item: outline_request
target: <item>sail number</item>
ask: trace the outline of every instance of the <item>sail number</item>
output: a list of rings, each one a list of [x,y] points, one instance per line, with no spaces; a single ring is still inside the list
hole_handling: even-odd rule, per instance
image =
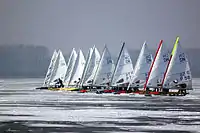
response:
[[[110,58],[105,59],[107,60],[107,64],[112,64],[112,59]]]
[[[111,78],[111,74],[113,73],[110,72],[108,73],[107,74],[107,79],[110,79]]]
[[[163,57],[163,61],[165,62],[169,61],[169,57],[168,54],[164,54]]]
[[[124,59],[124,64],[128,64],[131,63],[131,60],[129,56],[125,56]]]
[[[185,54],[183,53],[182,52],[179,56],[179,61],[182,63],[186,61]]]
[[[146,63],[150,64],[152,62],[151,55],[147,55],[146,58]]]
[[[146,73],[144,73],[146,79],[147,81],[148,76],[148,72]]]
[[[127,72],[126,75],[126,80],[128,80],[132,78],[133,71],[129,72]]]
[[[183,80],[190,80],[191,78],[190,74],[189,76],[190,72],[191,71],[187,71],[185,72],[181,72],[180,74],[180,78],[181,82]]]

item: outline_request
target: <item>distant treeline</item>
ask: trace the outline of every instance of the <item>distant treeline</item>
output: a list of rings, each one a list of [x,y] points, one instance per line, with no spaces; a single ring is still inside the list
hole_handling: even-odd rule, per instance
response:
[[[40,77],[44,76],[45,73],[48,66],[49,60],[50,62],[49,55],[50,57],[49,52],[47,47],[42,46],[26,45],[20,44],[18,45],[0,45],[0,77],[5,78],[9,78],[14,77],[12,78],[19,77],[24,77],[22,78],[29,77]]]
[[[38,77],[44,77],[48,67],[52,53],[49,52],[48,48],[44,46],[26,45],[21,44],[19,45],[0,45],[0,78],[15,78],[19,77],[23,78]],[[200,49],[187,49],[186,52],[190,61],[193,77],[200,77],[200,62],[198,61],[198,57],[200,57]],[[134,66],[137,59],[139,52],[139,50],[129,50],[129,52],[132,58],[133,64]],[[66,61],[68,56],[69,55],[65,56]]]

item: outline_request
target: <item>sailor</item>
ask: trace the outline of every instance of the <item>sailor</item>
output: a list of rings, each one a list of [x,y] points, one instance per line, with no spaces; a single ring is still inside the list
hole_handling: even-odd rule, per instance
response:
[[[91,81],[90,88],[91,89],[93,89],[93,80],[94,82],[93,78]]]
[[[60,88],[64,87],[63,82],[60,78],[58,79],[60,84]]]
[[[149,87],[146,87],[146,94],[149,94],[150,92],[150,91]]]
[[[58,79],[56,79],[55,81],[54,79],[55,88],[58,88],[59,83],[58,85]]]
[[[81,78],[78,78],[78,83],[80,83]]]
[[[56,84],[55,82],[55,88],[60,88],[64,87],[63,82],[60,78],[59,78],[55,80]]]
[[[78,81],[76,83],[76,87],[78,87],[80,83],[81,79],[82,78],[78,78]]]
[[[107,82],[106,85],[105,89],[110,89],[110,82]]]

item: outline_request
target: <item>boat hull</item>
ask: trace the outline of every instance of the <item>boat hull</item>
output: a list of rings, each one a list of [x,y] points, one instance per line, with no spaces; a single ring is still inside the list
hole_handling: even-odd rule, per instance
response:
[[[37,87],[39,88],[35,88],[41,90],[46,90],[59,91],[78,91],[81,89],[73,87],[69,88],[71,87],[67,88],[61,88],[47,87]]]
[[[99,94],[107,93],[120,94],[125,94],[123,93],[132,94],[136,94],[148,96],[154,95],[163,96],[184,96],[188,94],[190,93],[186,92],[186,90],[184,91],[180,90],[182,89],[175,91],[169,91],[165,92],[151,91],[147,92],[143,90],[141,90],[134,92],[118,91],[112,89],[110,90],[95,90],[95,89],[93,90],[78,88],[73,87],[63,88],[46,87],[40,87],[35,89],[45,90],[60,91],[76,91],[80,93],[87,93],[87,92]]]
[[[59,91],[79,91],[79,88],[75,88],[73,87],[71,88],[48,88],[48,90]]]
[[[42,90],[48,90],[48,87],[39,87],[35,89]]]

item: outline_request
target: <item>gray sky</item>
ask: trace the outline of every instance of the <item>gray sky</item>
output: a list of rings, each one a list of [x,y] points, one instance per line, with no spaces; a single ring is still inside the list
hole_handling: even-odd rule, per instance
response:
[[[109,49],[113,53],[119,52],[122,41],[126,41],[127,47],[130,49],[139,49],[145,40],[147,41],[150,47],[155,48],[161,38],[171,47],[177,35],[181,37],[181,43],[183,47],[188,48],[200,48],[199,42],[198,40],[200,36],[200,7],[199,9],[200,0],[0,0],[0,44],[32,44],[48,46],[51,50],[55,48],[60,48],[65,53],[69,53],[74,46],[77,49],[82,48],[85,52],[90,47],[91,47],[95,44],[99,49],[101,51],[105,43],[107,44]]]

